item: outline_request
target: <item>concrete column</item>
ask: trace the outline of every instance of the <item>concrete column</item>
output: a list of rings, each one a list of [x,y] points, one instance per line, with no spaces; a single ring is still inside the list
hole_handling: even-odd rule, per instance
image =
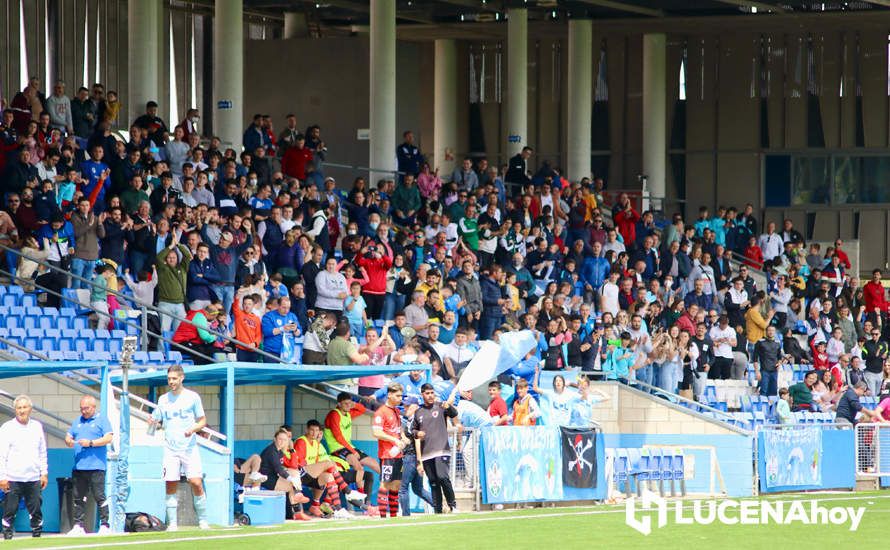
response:
[[[507,106],[506,127],[508,139],[505,150],[508,156],[512,156],[520,152],[523,146],[529,143],[527,132],[528,95],[527,91],[528,81],[527,69],[528,43],[528,16],[526,8],[512,8],[507,11],[508,22],[507,39]],[[518,136],[518,141],[510,141],[510,136]]]
[[[290,39],[305,36],[307,35],[307,22],[305,14],[297,12],[284,12],[284,26],[283,39]]]
[[[567,175],[570,181],[578,181],[591,175],[592,95],[593,88],[592,79],[592,21],[588,19],[574,19],[569,21],[568,38],[568,57],[567,162]]]
[[[435,44],[434,94],[434,134],[433,169],[439,166],[440,174],[450,174],[455,168],[454,160],[445,161],[445,151],[447,147],[456,152],[457,140],[457,103],[458,99],[457,86],[457,49],[455,39],[436,39]]]
[[[647,178],[647,188],[651,196],[660,198],[649,203],[649,208],[656,209],[664,208],[660,199],[665,196],[666,188],[667,133],[666,122],[666,34],[656,33],[643,36],[643,166],[643,173]]]
[[[396,0],[371,0],[370,13],[370,97],[369,116],[370,134],[369,167],[387,171],[396,169],[396,153],[397,140],[395,122],[396,124]],[[372,185],[379,178],[386,176],[384,172],[370,174]]]
[[[214,59],[213,70],[213,108],[214,134],[220,137],[223,143],[232,145],[236,151],[241,151],[244,126],[243,111],[243,9],[242,0],[217,0],[215,6],[213,55]]]
[[[162,10],[162,4],[160,0],[127,1],[128,41],[128,111],[122,120],[131,120],[145,112],[146,101],[153,100],[160,102],[159,87],[160,79],[158,57],[154,53],[159,51],[160,46],[159,39],[161,35],[161,22],[159,16]],[[76,93],[76,87],[70,87],[68,93]]]

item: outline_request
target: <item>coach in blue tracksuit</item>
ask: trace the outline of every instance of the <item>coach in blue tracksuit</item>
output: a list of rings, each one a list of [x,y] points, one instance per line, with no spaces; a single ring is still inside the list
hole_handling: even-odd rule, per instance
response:
[[[91,492],[97,504],[100,522],[99,535],[110,534],[109,519],[109,504],[105,492],[105,482],[107,466],[107,447],[113,439],[113,433],[110,424],[106,418],[96,412],[97,400],[91,396],[83,396],[80,401],[81,416],[73,422],[65,437],[66,446],[74,448],[74,467],[72,472],[73,486],[73,527],[69,534],[85,535],[84,524],[84,503]]]

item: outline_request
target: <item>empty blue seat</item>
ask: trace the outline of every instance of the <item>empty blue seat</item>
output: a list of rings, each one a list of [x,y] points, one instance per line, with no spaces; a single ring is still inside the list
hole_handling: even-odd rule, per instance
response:
[[[13,307],[18,306],[18,297],[14,295],[8,294],[4,294],[0,300],[0,304],[7,307]]]
[[[26,327],[24,328],[26,336],[30,337],[41,338],[45,335],[43,329],[34,327]]]
[[[79,352],[71,350],[72,351],[67,351],[63,352],[63,354],[65,358],[65,360],[70,361],[77,361],[81,360],[81,355]]]
[[[111,333],[106,329],[96,329],[95,334],[95,338],[98,339],[106,339],[106,340],[111,338]]]
[[[181,351],[172,350],[166,354],[168,361],[174,363],[181,363],[183,357]]]
[[[149,353],[142,351],[138,351],[133,354],[132,359],[135,363],[144,364],[149,362]]]
[[[116,339],[122,340],[126,335],[126,333],[124,330],[116,329],[111,331],[111,338]]]
[[[61,337],[61,330],[57,328],[47,328],[41,329],[45,337],[57,339]]]
[[[59,310],[55,307],[41,307],[41,314],[43,315],[52,316],[56,317],[59,316]]]
[[[164,356],[163,352],[157,351],[149,351],[148,354],[148,362],[155,364],[162,364],[166,362],[165,356]]]
[[[62,307],[59,311],[59,315],[62,317],[74,317],[76,316],[76,312],[74,308],[68,307]]]
[[[59,321],[62,319],[46,315],[48,316],[41,316],[38,320],[38,326],[44,329],[61,328]],[[67,323],[65,326],[67,327]]]
[[[22,318],[22,326],[26,329],[34,329],[38,327],[39,321],[39,317],[33,317],[27,316]]]
[[[7,287],[7,294],[10,294],[20,296],[24,295],[24,289],[20,286],[14,285],[10,285],[12,286]]]
[[[86,328],[80,331],[80,336],[84,338],[92,339],[96,339],[96,333],[94,329]]]
[[[108,347],[109,340],[97,339],[93,339],[92,342],[93,344],[92,349],[95,351],[107,351]]]
[[[74,317],[73,320],[72,328],[79,330],[88,329],[89,325],[88,319],[84,317]]]
[[[10,330],[10,335],[11,337],[15,337],[20,339],[24,339],[26,335],[26,333],[25,329],[21,328],[13,328],[11,329]]]
[[[84,338],[78,338],[74,343],[74,350],[80,352],[88,351],[91,347],[92,341]]]
[[[0,315],[7,316],[5,315],[9,315],[10,309],[8,306],[0,306]]]
[[[111,353],[111,354],[115,356],[121,352],[122,346],[122,341],[118,340],[111,339],[107,341],[108,347],[107,351]]]
[[[72,324],[71,318],[65,317],[55,317],[54,323],[57,328],[62,329],[70,329]]]
[[[20,304],[25,307],[34,307],[38,305],[36,295],[32,294],[26,294],[21,297]]]
[[[57,341],[54,339],[50,339],[44,338],[38,342],[40,342],[38,351],[46,352],[53,351],[58,349]]]
[[[75,339],[80,336],[80,331],[70,328],[63,328],[61,331],[61,336],[64,338]]]
[[[95,352],[95,359],[96,361],[100,361],[111,362],[112,360],[112,354],[108,352],[102,351],[104,352]]]
[[[64,355],[62,351],[58,351],[54,350],[52,351],[48,351],[47,354],[49,360],[54,361],[64,361],[65,359]]]
[[[26,337],[23,341],[22,345],[26,348],[30,350],[35,350],[39,349],[41,340],[40,338],[32,337]]]
[[[74,346],[73,340],[68,338],[59,338],[56,343],[58,351],[69,351],[73,350]]]

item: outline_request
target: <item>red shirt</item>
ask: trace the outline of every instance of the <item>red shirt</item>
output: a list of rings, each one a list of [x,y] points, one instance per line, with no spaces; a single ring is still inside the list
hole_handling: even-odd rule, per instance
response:
[[[495,418],[499,418],[508,414],[508,409],[505,401],[502,397],[498,396],[491,401],[488,408],[488,412],[491,417]]]
[[[282,170],[287,176],[294,177],[302,181],[306,178],[306,167],[307,163],[314,159],[312,151],[305,147],[299,148],[294,146],[287,149],[282,159]]]
[[[374,427],[393,437],[400,438],[402,426],[400,413],[394,408],[388,405],[384,405],[375,412],[374,419]],[[389,452],[394,447],[396,447],[395,443],[388,440],[378,439],[378,457],[382,460],[402,457],[401,450],[397,455],[393,456]]]
[[[863,290],[867,313],[873,312],[875,308],[879,308],[884,311],[887,309],[888,305],[885,299],[885,289],[881,284],[873,281],[870,281],[863,286]]]

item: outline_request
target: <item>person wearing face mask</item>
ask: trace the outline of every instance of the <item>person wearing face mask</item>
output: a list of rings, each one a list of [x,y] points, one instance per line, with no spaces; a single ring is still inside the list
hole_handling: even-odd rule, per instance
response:
[[[199,113],[197,109],[191,108],[187,110],[185,119],[175,128],[183,130],[183,141],[187,141],[192,134],[198,134],[197,125],[200,119]]]

